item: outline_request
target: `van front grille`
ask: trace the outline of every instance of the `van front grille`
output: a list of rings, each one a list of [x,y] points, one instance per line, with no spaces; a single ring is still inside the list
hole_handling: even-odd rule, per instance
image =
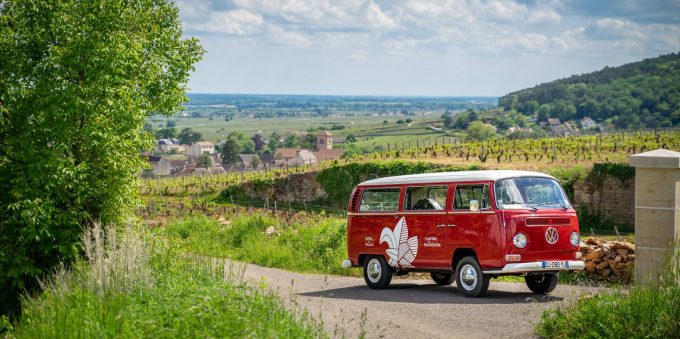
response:
[[[551,218],[545,217],[533,217],[531,218],[527,218],[525,222],[527,226],[568,226],[572,224],[570,218],[558,217]]]

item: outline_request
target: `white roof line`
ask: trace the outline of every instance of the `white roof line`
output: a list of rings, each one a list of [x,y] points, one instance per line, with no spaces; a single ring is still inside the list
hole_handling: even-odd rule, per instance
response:
[[[413,174],[407,175],[387,177],[370,180],[362,182],[358,186],[396,185],[409,184],[421,184],[441,182],[472,181],[481,181],[496,180],[517,177],[542,177],[554,179],[554,177],[543,173],[531,171],[499,170],[482,170],[480,171],[441,172],[433,173]]]

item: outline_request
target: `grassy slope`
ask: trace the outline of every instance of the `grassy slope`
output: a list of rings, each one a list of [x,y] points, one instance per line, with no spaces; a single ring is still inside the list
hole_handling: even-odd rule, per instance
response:
[[[100,246],[100,252],[107,253],[88,263],[80,262],[70,271],[60,271],[47,286],[43,295],[24,300],[21,320],[6,335],[21,338],[60,338],[101,337],[112,338],[155,337],[325,337],[320,326],[314,323],[304,312],[286,310],[278,298],[264,290],[247,286],[239,281],[238,271],[234,271],[222,261],[179,255],[155,238],[131,246],[119,243],[105,250]],[[135,239],[134,235],[123,240]]]
[[[279,222],[271,217],[255,214],[255,215],[235,217],[229,225],[223,225],[217,221],[202,216],[170,222],[166,227],[158,231],[170,241],[173,246],[184,252],[213,256],[228,257],[265,266],[287,269],[302,272],[310,272],[332,274],[346,274],[353,273],[340,267],[341,261],[346,258],[346,225],[344,219],[311,217],[304,217],[288,222]],[[268,236],[266,231],[270,226],[275,233]]]

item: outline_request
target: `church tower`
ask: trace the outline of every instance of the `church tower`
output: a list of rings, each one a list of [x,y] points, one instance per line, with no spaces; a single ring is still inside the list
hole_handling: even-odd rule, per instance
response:
[[[316,149],[317,151],[324,150],[328,149],[329,150],[333,148],[332,144],[333,140],[332,138],[332,134],[327,131],[324,130],[317,134],[316,141]]]

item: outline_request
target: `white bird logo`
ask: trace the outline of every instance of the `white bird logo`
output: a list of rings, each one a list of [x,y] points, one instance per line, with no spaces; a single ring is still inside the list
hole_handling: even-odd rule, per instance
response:
[[[386,252],[389,257],[389,265],[393,267],[399,266],[404,267],[413,267],[411,264],[417,255],[418,249],[418,237],[416,236],[408,238],[408,227],[404,217],[401,217],[393,231],[386,226],[382,231],[380,237],[380,245],[385,241],[388,245]]]

